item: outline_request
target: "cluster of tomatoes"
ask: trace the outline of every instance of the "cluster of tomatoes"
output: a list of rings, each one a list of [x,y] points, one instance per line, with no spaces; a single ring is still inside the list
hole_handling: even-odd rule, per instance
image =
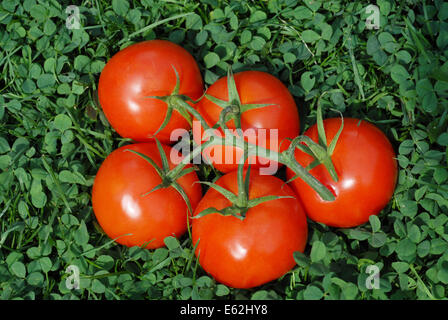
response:
[[[210,187],[204,196],[197,175],[192,164],[186,164],[182,170],[175,170],[179,164],[173,161],[173,155],[183,157],[172,145],[171,136],[175,129],[191,130],[192,121],[200,116],[210,127],[222,122],[230,129],[275,129],[279,141],[289,141],[299,136],[300,132],[298,109],[292,96],[280,80],[265,72],[245,71],[219,79],[204,92],[204,83],[196,61],[185,49],[169,41],[151,40],[131,45],[114,55],[106,65],[100,76],[98,91],[100,104],[111,125],[121,136],[133,139],[135,143],[116,149],[103,162],[95,179],[92,192],[93,210],[100,225],[109,237],[126,246],[140,246],[152,249],[163,246],[165,236],[181,237],[191,226],[191,238],[202,268],[220,282],[235,288],[248,288],[260,285],[282,276],[294,266],[293,252],[305,250],[308,231],[307,218],[334,227],[353,227],[367,222],[370,215],[378,214],[389,201],[394,191],[397,175],[397,166],[393,149],[385,135],[374,125],[358,119],[326,118],[321,124],[325,130],[324,145],[338,137],[324,161],[331,161],[335,174],[331,173],[323,163],[315,163],[316,158],[298,147],[292,157],[334,195],[334,201],[324,200],[310,185],[300,178],[292,179],[296,172],[287,167],[288,183],[273,175],[262,175],[259,170],[263,165],[259,160],[249,167],[238,166],[242,151],[231,145],[213,145],[209,151],[214,155],[211,165],[224,174],[213,183],[206,182]],[[323,144],[318,123],[305,132],[304,137]],[[232,152],[231,161],[215,161],[225,158],[230,148]],[[199,145],[205,141],[193,132],[194,141]],[[283,152],[280,142],[274,151]]]

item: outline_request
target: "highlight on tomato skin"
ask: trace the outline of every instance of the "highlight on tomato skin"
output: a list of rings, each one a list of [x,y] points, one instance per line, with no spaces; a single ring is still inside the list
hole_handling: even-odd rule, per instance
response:
[[[331,202],[322,200],[318,194],[299,178],[289,183],[301,200],[307,215],[311,220],[325,224],[332,227],[346,228],[359,226],[367,222],[370,215],[378,215],[383,208],[388,204],[393,195],[397,181],[398,169],[395,152],[390,142],[384,133],[376,126],[366,121],[352,118],[344,118],[344,127],[331,157],[338,176],[338,182],[333,180],[325,167],[321,164],[310,170],[310,173],[329,189],[337,198]],[[323,121],[328,142],[332,141],[341,124],[341,118],[330,118]],[[312,162],[311,157],[300,150],[296,150],[296,159],[304,168]],[[313,125],[304,134],[317,142],[318,138],[317,126]],[[294,177],[294,173],[287,168],[287,179]]]
[[[167,144],[171,143],[170,138],[171,132],[176,129],[190,130],[190,123],[176,110],[172,111],[171,119],[163,129],[157,133],[164,120],[167,113],[167,102],[148,96],[167,96],[171,95],[176,86],[176,72],[178,73],[179,81],[178,95],[185,95],[194,100],[199,99],[203,93],[203,80],[199,67],[191,54],[181,46],[166,40],[149,40],[130,45],[118,52],[108,61],[101,74],[98,85],[98,93],[99,101],[107,119],[120,136],[140,142],[151,141],[154,134],[162,142]]]
[[[143,158],[129,150],[136,151],[151,158],[158,166],[162,167],[162,160],[155,142],[126,145],[115,150],[102,163],[95,178],[92,193],[92,202],[94,213],[98,222],[106,234],[112,239],[117,238],[116,242],[129,247],[136,246],[146,246],[147,250],[164,246],[164,238],[170,236],[181,237],[187,231],[188,208],[182,196],[172,187],[163,188],[146,194],[163,181],[152,165]],[[187,195],[193,209],[195,208],[202,196],[202,191],[196,174],[194,171],[180,177],[177,181]],[[170,146],[162,145],[163,149],[170,159],[169,155],[172,150]],[[169,165],[171,169],[175,166],[170,160]]]
[[[293,190],[277,177],[268,175],[261,175],[254,171],[250,173],[249,199],[272,195],[287,197],[262,203],[249,209],[243,221],[234,216],[224,216],[217,213],[213,213],[192,219],[192,244],[197,245],[195,253],[202,268],[218,282],[234,288],[252,288],[267,283],[280,277],[293,268],[295,264],[293,253],[297,251],[303,252],[307,242],[308,230],[306,217],[303,209]],[[219,210],[229,206],[229,200],[211,187],[206,193],[196,208],[193,217],[207,208],[213,207]],[[215,183],[237,195],[238,190],[237,183],[237,172],[233,171],[219,178]]]

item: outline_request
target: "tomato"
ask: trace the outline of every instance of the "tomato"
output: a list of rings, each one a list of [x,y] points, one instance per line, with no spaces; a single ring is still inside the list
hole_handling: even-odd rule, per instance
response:
[[[95,178],[92,193],[92,202],[95,215],[101,227],[110,238],[114,239],[118,237],[117,242],[127,246],[141,246],[151,241],[145,248],[151,249],[163,246],[165,237],[174,235],[178,237],[185,233],[187,226],[187,206],[181,195],[172,186],[157,190],[147,195],[143,195],[162,182],[160,177],[152,165],[140,156],[127,150],[135,150],[151,158],[158,166],[162,167],[161,158],[156,145],[152,143],[139,143],[121,147],[113,151],[103,162]],[[191,172],[176,180],[185,191],[194,210],[201,197],[201,190],[196,173]],[[168,146],[162,146],[168,158],[172,148]],[[169,161],[170,169],[175,165]]]
[[[382,131],[371,123],[351,118],[345,118],[342,132],[331,157],[338,177],[337,183],[331,178],[326,168],[321,163],[309,172],[331,191],[336,199],[332,201],[325,201],[310,187],[299,178],[295,179],[290,184],[299,196],[310,219],[334,227],[352,227],[360,225],[368,221],[370,215],[377,215],[389,202],[394,192],[397,178],[397,164],[393,147]],[[339,130],[341,123],[341,119],[337,118],[323,120],[328,144]],[[298,162],[305,167],[312,162],[312,157],[297,149],[295,155]],[[318,132],[316,124],[304,133],[317,143],[318,140]],[[294,173],[287,169],[287,179],[293,178]]]
[[[123,137],[132,139],[136,141],[149,141],[163,123],[167,110],[167,104],[159,99],[146,97],[150,96],[166,96],[171,94],[176,84],[176,75],[174,68],[179,75],[180,83],[179,94],[188,96],[194,100],[200,98],[203,93],[203,83],[201,73],[195,60],[185,49],[174,43],[162,40],[150,40],[131,45],[115,54],[107,63],[100,76],[98,88],[99,101],[108,120],[113,128]],[[170,143],[170,135],[173,130],[178,128],[189,130],[191,125],[175,109],[166,127],[155,136],[164,143]]]
[[[264,107],[248,110],[241,113],[241,128],[244,133],[248,133],[245,139],[258,145],[275,151],[284,150],[288,145],[286,138],[295,138],[299,133],[300,126],[298,110],[294,100],[286,86],[277,78],[267,73],[258,71],[244,71],[234,75],[235,84],[242,104],[273,104]],[[210,160],[211,164],[220,171],[226,173],[236,170],[243,151],[236,147],[219,145],[206,148],[203,153],[204,157]],[[210,127],[217,123],[223,108],[204,96],[195,107]],[[209,87],[206,94],[222,100],[229,100],[227,77],[222,77]],[[276,166],[275,162],[256,157],[249,160],[253,168],[262,167]],[[196,129],[193,125],[193,136],[196,143],[202,143],[203,128]],[[229,129],[236,129],[234,120],[230,120],[227,124]],[[262,139],[265,133],[267,139]]]
[[[307,242],[307,223],[305,214],[292,189],[285,185],[283,181],[275,176],[263,175],[252,171],[250,176],[249,193],[249,200],[269,195],[288,196],[292,198],[282,198],[265,202],[248,209],[244,221],[234,216],[225,216],[218,213],[213,213],[192,219],[192,237],[193,245],[198,244],[195,252],[203,269],[220,282],[233,288],[249,288],[261,285],[282,276],[294,266],[293,252],[298,251],[303,252]],[[210,188],[199,203],[194,213],[196,215],[208,208],[213,207],[220,210],[231,205],[230,201],[220,193]],[[215,183],[237,195],[238,191],[237,172],[235,171],[219,178]]]

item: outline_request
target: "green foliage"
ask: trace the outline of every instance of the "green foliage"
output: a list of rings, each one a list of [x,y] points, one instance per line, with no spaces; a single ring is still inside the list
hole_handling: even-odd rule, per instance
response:
[[[85,1],[79,6],[81,29],[71,31],[64,25],[68,15],[62,2],[38,0],[4,0],[0,9],[0,299],[375,299],[446,299],[448,286],[448,136],[447,127],[448,105],[448,3],[443,1],[385,0],[377,1],[381,16],[379,29],[367,30],[365,7],[360,2],[279,0],[269,1],[123,1]],[[117,245],[105,236],[95,221],[90,202],[92,182],[101,162],[111,151],[126,142],[110,128],[97,102],[96,91],[100,72],[113,54],[134,42],[156,38],[167,39],[180,44],[195,56],[208,86],[225,73],[230,64],[235,72],[251,69],[266,71],[278,77],[287,85],[297,101],[304,130],[315,122],[315,103],[322,92],[339,89],[321,99],[326,116],[338,116],[331,108],[343,112],[344,116],[358,117],[375,123],[386,133],[394,145],[400,170],[397,188],[392,200],[379,216],[356,229],[336,229],[310,222],[309,244],[304,252],[294,254],[297,266],[282,278],[252,290],[233,289],[217,283],[199,267],[188,234],[179,240],[166,238],[167,247],[151,251]],[[81,279],[80,289],[67,289],[68,265],[77,265]],[[376,266],[380,273],[380,288],[368,289],[369,266]]]

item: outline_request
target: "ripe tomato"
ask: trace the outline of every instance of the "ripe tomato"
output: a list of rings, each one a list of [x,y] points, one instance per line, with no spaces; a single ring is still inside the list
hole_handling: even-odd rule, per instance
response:
[[[156,145],[152,142],[127,145],[114,150],[103,162],[95,178],[92,193],[93,210],[99,223],[107,235],[113,239],[120,236],[116,241],[121,244],[128,246],[140,246],[150,241],[146,248],[150,249],[163,246],[165,237],[174,235],[180,237],[187,229],[187,206],[181,195],[172,187],[159,189],[147,195],[143,195],[162,182],[160,177],[152,165],[138,155],[127,150],[135,150],[151,158],[158,166],[162,167],[161,158]],[[185,191],[194,210],[201,197],[201,190],[196,173],[191,172],[176,180]],[[162,146],[168,158],[172,148],[168,146]],[[129,236],[122,236],[129,233],[133,234]],[[175,165],[169,161],[170,167]]]
[[[100,76],[98,88],[99,101],[110,124],[121,136],[138,141],[149,141],[151,136],[157,131],[163,122],[167,111],[167,104],[159,99],[146,97],[151,96],[166,96],[171,94],[176,84],[176,76],[173,66],[178,73],[180,81],[179,94],[187,95],[194,100],[198,99],[203,93],[203,83],[199,68],[193,57],[184,49],[178,45],[168,41],[160,40],[150,40],[131,45],[115,54],[107,63]],[[179,128],[190,130],[190,124],[175,109],[166,127],[155,136],[164,143],[170,143],[170,135],[173,130]]]
[[[288,143],[285,138],[295,138],[299,133],[300,124],[298,111],[294,99],[285,85],[277,78],[267,73],[258,71],[244,71],[234,75],[235,84],[242,104],[273,104],[268,106],[249,110],[241,113],[241,129],[248,134],[245,139],[265,148],[277,151],[287,149]],[[218,146],[206,147],[202,155],[211,160],[211,164],[220,171],[226,173],[237,169],[239,160],[243,154],[243,150],[230,146]],[[220,113],[224,109],[205,97],[196,104],[196,108],[207,123],[211,127],[218,122]],[[223,77],[210,86],[206,94],[225,101],[229,100],[227,77]],[[249,159],[253,168],[275,166],[277,163],[258,157]],[[203,132],[202,128],[197,129],[193,126],[193,136],[196,143],[201,143]],[[228,129],[236,129],[235,122],[231,120],[227,123]],[[277,133],[270,130],[278,130]],[[265,133],[266,139],[262,138]]]
[[[194,245],[198,242],[195,253],[203,269],[221,283],[236,288],[249,288],[261,285],[277,278],[289,271],[295,264],[292,252],[299,251],[303,252],[307,242],[307,223],[305,214],[293,191],[277,177],[268,175],[261,175],[252,170],[250,178],[249,191],[249,200],[269,195],[284,196],[291,196],[295,198],[284,198],[264,202],[249,209],[243,221],[234,216],[224,216],[218,213],[214,213],[192,219],[192,240]],[[210,188],[197,206],[194,215],[210,207],[220,210],[231,205],[230,201],[217,191]],[[216,184],[236,194],[238,190],[237,181],[237,172],[234,171],[223,176],[217,180]]]
[[[336,199],[331,202],[325,201],[310,187],[299,178],[292,181],[291,185],[300,198],[307,214],[310,219],[334,227],[352,227],[360,225],[368,221],[370,215],[377,215],[386,205],[390,200],[394,192],[397,178],[397,165],[394,151],[391,144],[383,132],[371,123],[357,119],[345,118],[342,132],[331,157],[338,177],[337,183],[331,178],[326,168],[321,164],[310,170],[311,174],[323,184],[335,195]],[[337,118],[323,120],[328,144],[339,130],[341,123],[341,119]],[[298,162],[305,167],[312,162],[312,157],[297,149],[295,154]],[[318,135],[317,127],[315,124],[304,133],[317,143]],[[293,178],[294,174],[289,168],[287,172],[287,179]]]

